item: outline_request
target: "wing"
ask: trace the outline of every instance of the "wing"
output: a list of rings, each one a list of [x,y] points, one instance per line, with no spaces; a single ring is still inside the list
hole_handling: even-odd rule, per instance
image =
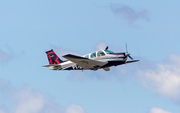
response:
[[[140,61],[138,60],[134,60],[132,61],[128,61],[125,63],[132,63]]]
[[[83,57],[70,54],[68,54],[64,56],[63,57],[75,63],[79,66],[83,68],[84,69],[89,69],[96,70],[100,67],[103,66],[109,62],[104,62],[91,59],[85,58]]]

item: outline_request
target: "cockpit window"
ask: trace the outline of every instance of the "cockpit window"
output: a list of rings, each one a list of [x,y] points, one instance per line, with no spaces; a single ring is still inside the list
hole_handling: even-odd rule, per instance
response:
[[[89,54],[85,56],[85,58],[89,58]]]
[[[102,51],[98,51],[97,55],[98,57],[103,56],[106,54]]]
[[[104,51],[108,54],[113,54],[114,52],[110,50],[106,50]]]
[[[96,56],[96,52],[92,53],[91,54],[91,58],[97,57]]]

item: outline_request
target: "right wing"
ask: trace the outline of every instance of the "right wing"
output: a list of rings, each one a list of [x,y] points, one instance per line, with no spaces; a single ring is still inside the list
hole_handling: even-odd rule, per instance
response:
[[[104,62],[91,59],[90,59],[83,57],[70,54],[68,54],[64,56],[63,57],[75,63],[79,66],[83,68],[83,69],[87,69],[96,70],[100,67],[103,66],[109,62]]]

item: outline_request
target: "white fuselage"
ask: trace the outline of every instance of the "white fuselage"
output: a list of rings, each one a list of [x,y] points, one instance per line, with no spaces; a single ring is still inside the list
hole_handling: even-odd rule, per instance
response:
[[[116,53],[118,54],[114,53],[113,54],[109,53],[109,54],[103,50],[99,51],[98,51],[81,56],[86,58],[95,60],[105,62],[124,62],[127,60],[127,56],[126,58],[125,53]],[[60,63],[59,69],[55,69],[58,70],[88,70],[84,68],[82,68],[75,63],[71,62],[73,61],[68,60],[67,61]],[[114,65],[112,64],[113,65],[109,65],[109,67]],[[103,52],[100,54],[98,53]],[[93,55],[94,53],[94,57]]]

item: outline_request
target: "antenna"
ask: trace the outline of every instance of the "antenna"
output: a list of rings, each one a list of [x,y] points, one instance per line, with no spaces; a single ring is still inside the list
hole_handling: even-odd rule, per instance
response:
[[[109,47],[108,46],[105,48],[106,51]]]

